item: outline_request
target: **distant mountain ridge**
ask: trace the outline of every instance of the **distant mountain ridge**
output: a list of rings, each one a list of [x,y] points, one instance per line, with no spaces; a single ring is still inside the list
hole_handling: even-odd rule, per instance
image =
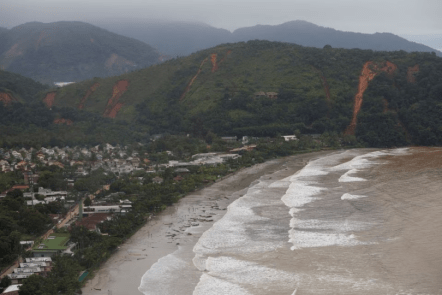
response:
[[[161,55],[150,46],[138,40],[118,35],[101,28],[83,22],[66,22],[46,23],[33,22],[21,25],[8,30],[0,30],[2,42],[0,44],[0,65],[3,69],[26,76],[45,83],[78,81],[96,77],[104,77],[116,75],[155,64],[161,61]]]
[[[113,23],[97,23],[96,25],[104,28],[110,31],[142,41],[154,47],[161,52],[170,56],[186,56],[196,51],[212,47],[224,43],[233,42],[232,33],[228,30],[216,28],[203,23],[189,22],[143,21],[134,22],[113,20]]]
[[[156,23],[148,21],[129,21],[119,22],[111,24],[97,23],[97,25],[120,34],[140,40],[156,48],[161,52],[173,56],[184,56],[197,51],[221,44],[253,40],[262,40],[294,43],[300,45],[321,48],[327,45],[338,48],[345,48],[349,49],[356,48],[383,51],[392,51],[403,50],[409,52],[415,51],[424,52],[435,52],[442,57],[442,52],[427,46],[409,41],[391,33],[383,33],[367,34],[341,31],[316,25],[305,21],[292,21],[277,25],[259,25],[237,29],[233,33],[227,30],[212,27],[206,24],[178,22],[164,22]]]

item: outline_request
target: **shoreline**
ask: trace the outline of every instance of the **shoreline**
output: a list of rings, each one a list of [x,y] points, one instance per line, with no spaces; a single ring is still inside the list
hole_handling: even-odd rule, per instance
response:
[[[158,260],[178,250],[186,248],[188,250],[194,246],[202,234],[212,226],[214,222],[222,218],[226,212],[228,205],[244,195],[251,184],[259,180],[262,176],[284,170],[288,170],[280,175],[289,176],[306,165],[310,160],[318,156],[332,153],[336,150],[305,153],[272,160],[239,170],[208,186],[187,195],[150,220],[121,245],[117,251],[94,273],[94,277],[87,281],[82,290],[83,294],[92,295],[144,294],[138,290],[143,276]]]

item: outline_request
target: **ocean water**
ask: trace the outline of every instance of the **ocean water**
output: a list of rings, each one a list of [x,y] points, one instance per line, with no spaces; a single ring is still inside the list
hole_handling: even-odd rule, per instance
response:
[[[287,177],[284,167],[280,171],[264,176],[250,185],[245,195],[230,204],[225,215],[204,232],[194,247],[182,248],[161,259],[149,269],[143,277],[139,290],[145,294],[242,295],[257,294],[442,294],[442,251],[440,247],[442,240],[442,196],[439,192],[442,187],[442,151],[438,149],[411,149],[377,150],[352,150],[335,152],[312,160],[300,170]]]

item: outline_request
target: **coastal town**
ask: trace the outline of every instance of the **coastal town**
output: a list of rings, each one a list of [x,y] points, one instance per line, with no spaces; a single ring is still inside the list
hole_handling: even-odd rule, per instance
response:
[[[11,200],[22,202],[17,210],[39,215],[40,219],[34,219],[34,227],[18,226],[20,247],[11,252],[10,261],[3,261],[2,281],[9,286],[3,291],[14,290],[33,274],[46,278],[51,271],[54,257],[63,256],[72,256],[81,246],[77,240],[71,238],[72,227],[82,227],[95,234],[103,236],[113,235],[110,231],[112,219],[132,213],[134,203],[138,203],[146,195],[134,193],[124,189],[116,189],[118,182],[132,183],[140,188],[150,186],[167,188],[170,192],[159,193],[173,195],[174,200],[165,203],[174,202],[187,192],[204,185],[210,184],[222,176],[234,171],[234,167],[225,164],[238,162],[242,158],[241,154],[252,151],[256,148],[257,144],[250,144],[247,138],[238,141],[236,137],[227,137],[220,139],[231,147],[227,152],[210,152],[181,156],[175,156],[174,152],[168,150],[151,154],[145,151],[142,145],[134,147],[107,144],[90,147],[71,147],[0,149],[0,176],[2,188],[0,195],[0,202],[7,207]],[[149,220],[155,212],[165,209],[164,202],[159,201],[152,205],[144,208],[143,220]],[[78,275],[79,283],[88,275],[87,270],[82,270]],[[296,136],[281,137],[281,141],[296,140]]]

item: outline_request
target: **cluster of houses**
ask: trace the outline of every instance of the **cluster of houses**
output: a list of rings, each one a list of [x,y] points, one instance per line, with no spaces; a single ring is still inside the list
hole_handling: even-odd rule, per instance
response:
[[[12,285],[21,284],[25,279],[34,274],[40,275],[45,277],[52,267],[52,257],[32,257],[30,258],[26,258],[24,263],[19,263],[19,268],[15,268],[11,274],[8,274],[8,276],[11,280]],[[3,292],[6,293],[7,289]]]
[[[71,166],[78,166],[78,175],[86,175],[89,171],[104,167],[113,172],[118,172],[127,173],[137,169],[141,164],[145,164],[146,162],[141,163],[138,153],[134,152],[129,155],[127,152],[127,147],[114,146],[107,144],[101,147],[100,145],[88,148],[73,147],[75,148],[66,147],[42,148],[38,150],[33,148],[27,149],[24,148],[16,150],[17,149],[6,150],[0,147],[0,173],[10,172],[18,170],[24,172],[28,172],[27,182],[32,181],[35,176],[30,172],[36,169],[37,164],[45,166],[57,166],[63,169],[66,165]]]

